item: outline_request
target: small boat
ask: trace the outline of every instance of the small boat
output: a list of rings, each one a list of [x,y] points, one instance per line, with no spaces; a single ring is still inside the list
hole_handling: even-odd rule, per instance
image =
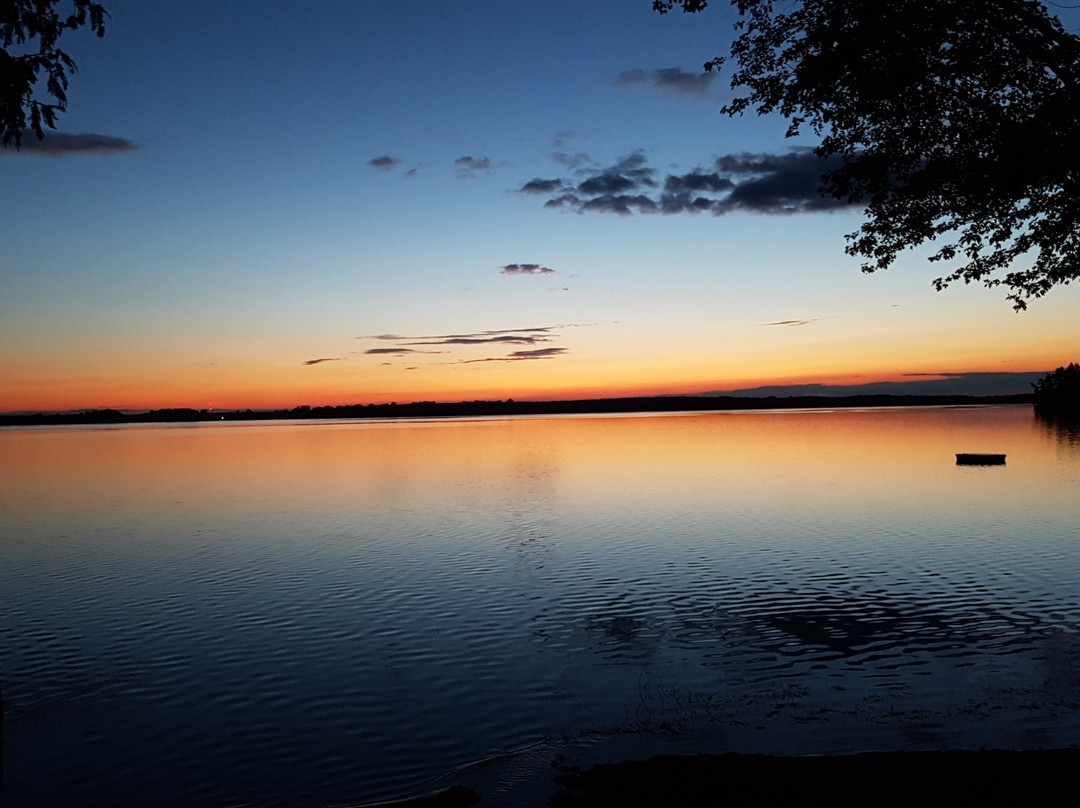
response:
[[[1006,455],[993,453],[956,453],[956,465],[1004,465],[1006,461]]]

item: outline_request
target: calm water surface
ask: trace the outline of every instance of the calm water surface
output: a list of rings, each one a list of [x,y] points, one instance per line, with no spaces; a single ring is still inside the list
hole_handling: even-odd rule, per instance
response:
[[[574,761],[673,751],[839,752],[866,749],[1068,746],[1080,741],[1080,440],[1035,420],[1026,406],[389,422],[0,430],[0,671],[5,711],[3,804],[340,806],[399,796],[455,782],[477,783],[488,805],[519,804],[558,754]],[[957,451],[1008,452],[1006,467],[956,467]]]

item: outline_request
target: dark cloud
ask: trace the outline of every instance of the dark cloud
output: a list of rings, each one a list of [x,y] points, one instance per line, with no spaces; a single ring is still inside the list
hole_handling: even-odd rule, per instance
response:
[[[654,177],[656,170],[648,166],[643,152],[635,152],[610,167],[585,172],[586,178],[575,182],[569,178],[534,181],[519,189],[523,192],[548,194],[544,207],[569,209],[580,213],[596,211],[626,215],[636,212],[670,214],[711,212],[716,215],[739,211],[773,214],[788,214],[832,210],[849,207],[849,203],[822,195],[819,190],[824,172],[840,167],[839,160],[821,160],[809,148],[781,154],[744,154],[726,155],[716,159],[712,170],[698,169],[682,174],[668,174],[660,188]]]
[[[712,81],[716,78],[716,73],[700,71],[688,72],[676,67],[652,70],[634,69],[623,72],[616,78],[615,85],[620,86],[642,86],[665,92],[682,95],[695,95],[699,96],[707,94]]]
[[[550,199],[545,202],[545,207],[552,208],[565,207],[578,208],[583,200],[571,193],[566,193]]]
[[[664,193],[659,200],[659,212],[666,214],[691,213],[698,213],[713,210],[717,203],[714,199],[704,196],[692,194],[688,192],[680,192],[678,193]],[[655,210],[647,210],[643,209],[642,212],[655,212]]]
[[[708,173],[698,170],[682,175],[670,175],[665,179],[664,190],[670,193],[678,193],[684,191],[707,191],[715,193],[728,190],[734,188],[734,182],[728,177],[722,176],[716,172]]]
[[[587,195],[616,193],[634,189],[639,185],[636,181],[630,178],[614,172],[606,173],[600,175],[581,182],[576,189],[580,192]]]
[[[384,171],[390,171],[397,167],[401,161],[397,158],[392,157],[388,155],[384,155],[372,159],[368,161],[368,165],[376,169]]]
[[[523,193],[550,193],[569,188],[574,190],[559,194],[546,203],[550,208],[565,205],[578,207],[589,202],[588,197],[611,197],[608,203],[616,206],[627,203],[627,191],[657,188],[657,181],[651,177],[658,172],[648,165],[644,153],[635,151],[605,169],[581,170],[585,177],[576,184],[570,179],[532,179],[520,189]]]
[[[487,157],[476,158],[471,156],[463,156],[454,161],[455,166],[464,171],[486,171],[492,168],[491,160]]]
[[[41,141],[31,131],[24,131],[20,149],[0,149],[0,153],[16,154],[20,153],[59,156],[71,154],[103,154],[129,152],[139,149],[137,144],[123,138],[90,133],[76,134],[68,134],[49,132]]]
[[[840,167],[840,159],[823,160],[809,150],[799,150],[780,155],[728,155],[715,160],[718,171],[745,178],[737,182],[731,193],[724,201],[725,212],[736,209],[771,214],[785,214],[818,211],[849,207],[848,203],[820,194],[823,173]]]
[[[563,181],[558,179],[545,180],[545,179],[536,178],[524,184],[520,190],[525,193],[534,193],[549,194],[563,187]]]
[[[653,188],[657,185],[653,177],[657,170],[647,166],[647,160],[642,152],[638,151],[620,159],[615,165],[592,173],[590,177],[577,185],[577,192],[587,195],[615,194],[644,187]]]
[[[327,362],[342,361],[343,357],[335,357],[331,358],[320,358],[303,361],[302,365],[306,366],[310,366],[319,364]]]
[[[642,194],[634,195],[605,194],[594,198],[584,201],[578,209],[583,212],[594,211],[615,213],[621,215],[628,215],[636,210],[642,213],[656,212],[658,205],[654,200]]]
[[[521,264],[516,263],[506,265],[501,268],[501,274],[511,276],[523,276],[546,275],[555,274],[555,270],[548,267],[533,263],[527,263]]]

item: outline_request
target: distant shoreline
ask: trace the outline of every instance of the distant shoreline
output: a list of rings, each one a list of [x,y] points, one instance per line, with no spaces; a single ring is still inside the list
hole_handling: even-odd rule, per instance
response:
[[[476,417],[559,414],[618,414],[668,412],[793,409],[901,407],[1013,404],[1032,404],[1032,394],[985,396],[957,395],[883,395],[760,397],[724,396],[669,396],[586,399],[562,401],[515,401],[511,399],[444,403],[428,401],[406,403],[328,406],[306,406],[277,410],[231,410],[172,408],[135,412],[101,409],[72,412],[51,412],[0,414],[0,426],[43,426],[58,425],[282,420]]]

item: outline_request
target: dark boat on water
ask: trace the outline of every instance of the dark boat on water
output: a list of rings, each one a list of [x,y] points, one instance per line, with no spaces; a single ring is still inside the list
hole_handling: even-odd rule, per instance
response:
[[[1004,465],[1006,461],[1006,455],[993,453],[956,453],[956,465]]]

